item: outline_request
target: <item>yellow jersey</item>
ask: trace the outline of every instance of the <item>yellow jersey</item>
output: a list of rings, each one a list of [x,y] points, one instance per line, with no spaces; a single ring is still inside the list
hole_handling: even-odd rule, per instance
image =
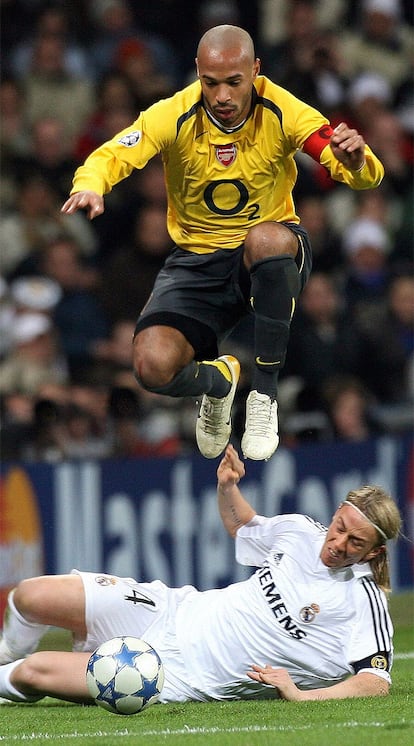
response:
[[[381,182],[384,171],[381,163],[366,145],[366,163],[360,171],[349,171],[335,158],[329,145],[332,129],[328,121],[322,114],[264,76],[258,76],[254,83],[251,113],[244,123],[232,131],[226,131],[211,119],[203,105],[201,85],[198,80],[171,97],[157,102],[141,113],[133,124],[95,150],[77,170],[74,177],[72,193],[90,189],[103,196],[136,168],[141,170],[156,154],[162,154],[168,198],[167,223],[172,240],[181,248],[197,253],[205,253],[219,249],[234,249],[242,244],[249,229],[255,224],[266,221],[290,221],[299,223],[291,194],[298,175],[294,155],[301,148],[328,169],[333,179],[344,183],[355,189],[373,188]]]

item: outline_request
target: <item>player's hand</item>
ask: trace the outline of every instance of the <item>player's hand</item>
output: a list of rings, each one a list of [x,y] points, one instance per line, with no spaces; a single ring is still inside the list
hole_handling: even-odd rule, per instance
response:
[[[298,689],[286,670],[282,668],[273,668],[269,665],[263,667],[253,664],[252,671],[248,671],[247,674],[250,678],[260,683],[268,685],[277,688],[281,698],[290,701],[301,701],[305,699],[305,693]]]
[[[104,211],[104,201],[103,197],[93,191],[89,191],[85,190],[85,191],[78,192],[71,195],[61,208],[61,212],[69,214],[73,214],[80,209],[85,209],[88,217],[91,220],[102,214]]]
[[[238,483],[245,474],[245,468],[243,463],[239,457],[235,448],[230,444],[229,444],[219,465],[217,471],[218,484],[222,488],[230,487]]]
[[[330,142],[330,146],[335,157],[350,170],[358,170],[365,163],[365,142],[363,137],[357,130],[349,128],[345,123],[340,123],[334,130]]]

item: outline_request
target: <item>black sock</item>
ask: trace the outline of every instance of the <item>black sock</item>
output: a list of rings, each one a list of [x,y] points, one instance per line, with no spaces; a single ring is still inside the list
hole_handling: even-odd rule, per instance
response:
[[[290,325],[300,288],[299,275],[295,261],[291,256],[279,256],[263,260],[254,264],[251,269],[251,304],[255,314],[255,347],[254,351],[255,361],[251,388],[276,399],[279,371],[284,365],[289,337]]]
[[[181,370],[173,379],[170,383],[160,387],[147,388],[152,392],[174,397],[195,397],[203,395],[205,393],[217,398],[223,397],[229,392],[231,385],[216,366],[211,364],[200,363],[193,361]]]

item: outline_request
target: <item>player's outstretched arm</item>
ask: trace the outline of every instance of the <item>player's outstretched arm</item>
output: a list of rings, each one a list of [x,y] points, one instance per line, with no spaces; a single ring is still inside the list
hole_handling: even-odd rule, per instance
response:
[[[217,477],[218,481],[217,490],[219,511],[224,525],[229,534],[234,537],[240,527],[252,520],[256,513],[247,501],[243,497],[238,487],[238,483],[245,473],[245,468],[234,447],[230,443],[227,447],[224,455],[217,469]]]
[[[372,696],[383,696],[389,693],[389,685],[384,679],[374,674],[362,672],[350,677],[344,681],[329,687],[304,691],[297,688],[286,669],[276,669],[269,666],[261,667],[253,664],[252,669],[247,675],[254,680],[277,688],[281,698],[291,701],[325,700]]]
[[[61,212],[69,214],[73,214],[80,209],[85,209],[88,217],[91,220],[102,214],[104,211],[104,198],[95,192],[85,190],[72,194],[61,208]]]

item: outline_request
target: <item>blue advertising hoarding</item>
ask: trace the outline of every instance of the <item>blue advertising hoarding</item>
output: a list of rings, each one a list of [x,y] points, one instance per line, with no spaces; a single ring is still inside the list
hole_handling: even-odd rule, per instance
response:
[[[75,461],[52,464],[3,464],[1,470],[0,515],[0,592],[5,600],[6,591],[20,579],[42,573],[65,573],[75,567],[150,580],[158,577],[171,585],[194,584],[201,589],[219,587],[247,576],[249,569],[236,565],[232,541],[222,526],[216,504],[216,471],[218,460],[210,461],[196,455],[182,458]],[[241,484],[242,492],[258,512],[267,515],[295,512],[305,513],[326,524],[347,492],[363,484],[381,484],[396,498],[404,519],[404,537],[390,547],[392,576],[394,589],[404,590],[413,586],[413,558],[412,527],[414,511],[413,480],[413,442],[411,438],[384,437],[359,444],[306,445],[295,449],[280,448],[268,462],[246,462],[246,475]]]

